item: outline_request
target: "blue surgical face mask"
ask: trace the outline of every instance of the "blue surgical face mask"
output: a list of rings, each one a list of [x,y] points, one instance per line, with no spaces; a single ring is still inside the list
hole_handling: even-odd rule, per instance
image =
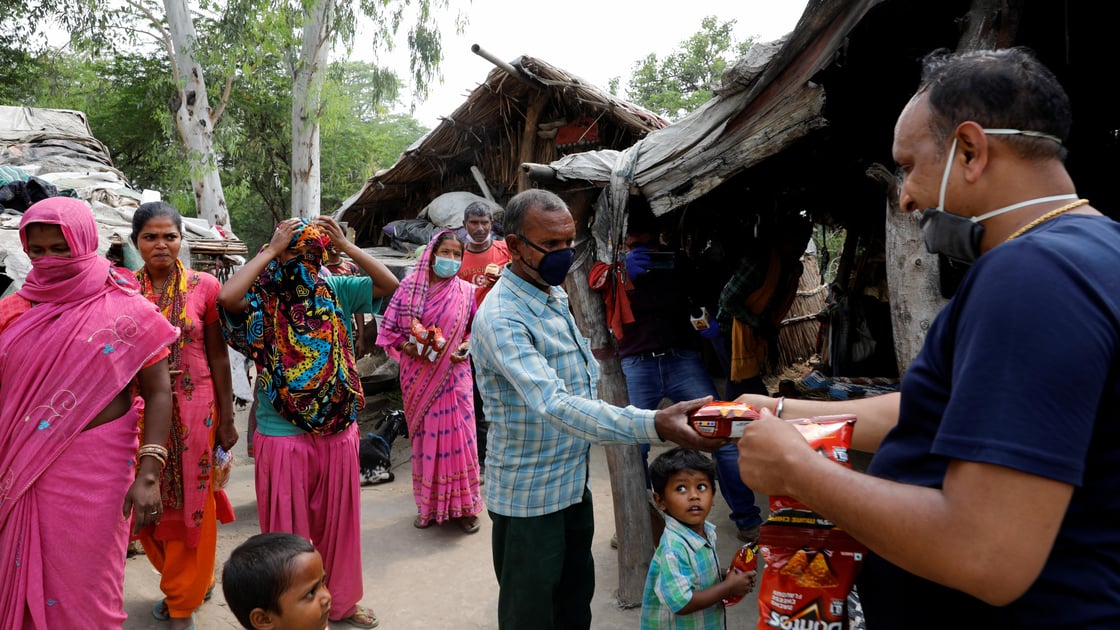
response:
[[[538,274],[544,282],[551,286],[558,286],[562,284],[574,261],[575,251],[572,247],[548,251],[533,243],[522,235],[518,234],[520,239],[534,249],[544,254],[538,265],[534,267],[522,259],[523,263]]]
[[[947,212],[944,208],[947,185],[958,140],[954,137],[947,159],[941,182],[937,208],[929,208],[923,211],[920,222],[927,251],[943,255],[955,261],[970,265],[979,257],[984,228],[981,223],[990,218],[1028,206],[1053,201],[1077,199],[1076,193],[1035,198],[1014,204],[971,218]],[[1011,129],[983,129],[984,133],[992,135],[1020,135],[1044,138],[1061,144],[1061,140],[1055,136],[1040,132]]]
[[[434,259],[432,268],[435,274],[441,278],[451,278],[457,274],[461,266],[461,261],[455,259],[436,256]]]

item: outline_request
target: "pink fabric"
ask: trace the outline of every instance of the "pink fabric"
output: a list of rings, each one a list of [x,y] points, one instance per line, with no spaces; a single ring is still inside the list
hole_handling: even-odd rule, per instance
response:
[[[438,522],[478,514],[483,508],[479,486],[479,470],[473,409],[472,375],[469,362],[452,363],[450,352],[469,336],[470,324],[475,311],[474,286],[456,276],[428,285],[433,245],[438,238],[437,234],[422,254],[413,272],[403,280],[391,299],[380,328],[377,343],[400,363],[400,378],[412,449],[412,471],[414,496],[421,522]],[[438,325],[448,341],[447,350],[434,362],[401,354],[395,347],[408,338],[408,330],[413,317],[426,326]]]
[[[107,260],[96,254],[97,232],[89,207],[79,200],[54,197],[36,203],[27,210],[21,222],[21,238],[26,242],[26,226],[34,222],[60,225],[70,247],[72,258],[38,257],[18,295],[36,304],[0,332],[0,455],[0,572],[8,585],[23,584],[4,589],[4,598],[12,591],[35,595],[27,583],[43,566],[48,551],[38,544],[54,546],[56,542],[23,537],[17,529],[33,507],[33,490],[58,460],[66,469],[74,466],[68,450],[92,419],[127,387],[144,364],[177,337],[177,332],[153,306],[133,291],[134,283],[116,274]],[[113,508],[119,516],[127,486],[117,488],[106,506],[88,504],[86,497],[103,497],[102,476],[120,460],[101,458],[66,489],[71,502],[81,496],[83,509]],[[83,517],[77,520],[49,512],[44,518],[58,518],[60,528],[83,523],[81,539],[65,549],[70,558],[91,554],[102,559],[124,553],[126,542],[94,535]],[[88,581],[101,574],[112,559],[68,565],[75,579]],[[21,612],[26,604],[16,601],[0,608],[0,627],[21,627]],[[128,463],[135,458],[135,439],[130,439]],[[41,606],[42,602],[27,601],[26,606]],[[87,619],[84,626],[102,626]],[[112,585],[119,592],[123,584]]]
[[[183,475],[183,507],[179,509],[164,507],[163,516],[157,525],[146,528],[141,534],[151,535],[158,540],[184,540],[190,548],[197,548],[207,497],[211,490],[211,460],[219,415],[215,402],[215,394],[205,344],[204,326],[218,324],[217,295],[221,287],[219,281],[210,274],[183,269],[186,297],[186,321],[181,330],[182,349],[178,368],[183,373],[173,378],[173,390],[183,428],[185,448],[182,459]],[[224,523],[232,522],[234,518],[232,506],[224,490],[219,489],[214,492],[217,519]],[[156,304],[160,298],[151,293],[150,280],[141,280],[142,291],[148,300]],[[215,549],[205,550],[213,556]]]
[[[333,597],[329,618],[335,620],[351,616],[363,594],[360,512],[360,471],[357,453],[359,440],[357,425],[351,425],[338,434],[329,435],[267,436],[256,432],[254,440],[256,454],[255,479],[259,521],[262,533],[279,532],[294,533],[308,538],[320,553],[327,576],[326,583]]]
[[[21,497],[0,538],[0,555],[4,560],[4,570],[0,571],[0,630],[51,630],[59,628],[120,628],[125,620],[123,589],[129,522],[121,517],[122,498],[135,478],[132,465],[138,445],[137,419],[143,404],[139,397],[124,416],[80,434],[67,448],[65,458],[43,473],[32,488]]]

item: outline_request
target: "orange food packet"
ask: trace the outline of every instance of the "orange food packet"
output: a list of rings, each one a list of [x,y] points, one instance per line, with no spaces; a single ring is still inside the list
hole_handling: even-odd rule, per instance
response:
[[[777,525],[765,525],[761,528],[759,549],[765,565],[760,581],[758,630],[771,630],[775,628],[815,628],[831,630],[848,630],[847,597],[860,571],[866,551],[865,547],[844,531],[836,529],[810,529]]]
[[[757,566],[757,546],[752,542],[747,542],[739,548],[732,560],[729,570],[745,573],[756,570]],[[737,604],[743,597],[724,598],[723,601],[724,605],[728,607]]]
[[[690,414],[689,422],[693,429],[705,437],[729,437],[736,438],[741,437],[743,430],[748,423],[759,418],[759,412],[753,407],[745,403],[722,401],[714,401],[704,405]]]
[[[789,420],[801,433],[813,448],[824,457],[847,467],[851,466],[848,456],[856,416],[849,414],[830,416],[819,416],[810,418]],[[773,524],[829,528],[834,524],[795,499],[787,496],[774,495],[769,498],[770,516],[767,522]]]
[[[413,319],[410,324],[410,331],[411,341],[419,346],[424,344],[428,337],[429,332],[427,328],[425,328],[419,320]]]

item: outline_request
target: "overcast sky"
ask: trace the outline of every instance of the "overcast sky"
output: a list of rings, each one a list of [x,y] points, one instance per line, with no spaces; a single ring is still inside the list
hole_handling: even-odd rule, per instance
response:
[[[454,3],[468,10],[469,24],[461,35],[455,34],[453,24],[442,28],[445,58],[441,66],[444,83],[432,86],[428,100],[419,106],[414,115],[424,126],[435,127],[440,116],[451,114],[495,66],[470,50],[475,43],[499,59],[509,62],[522,55],[537,57],[606,90],[611,77],[621,77],[624,87],[633,64],[652,52],[661,57],[675,50],[680,43],[699,30],[703,18],[714,14],[721,22],[736,19],[735,32],[738,42],[754,36],[759,41],[773,40],[792,30],[803,12],[806,0],[679,0],[638,3],[631,0],[570,0],[555,3],[502,0],[474,0],[468,3]],[[389,62],[401,77],[408,77],[407,57]]]

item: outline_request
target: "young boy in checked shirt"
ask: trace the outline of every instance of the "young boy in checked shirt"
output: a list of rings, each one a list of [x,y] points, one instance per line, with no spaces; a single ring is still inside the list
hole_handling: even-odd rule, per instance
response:
[[[711,508],[714,495],[715,464],[710,458],[697,451],[677,447],[660,454],[648,468],[655,502],[660,510],[666,513],[665,528],[650,566],[643,599],[641,621],[642,630],[672,630],[725,629],[725,613],[723,600],[742,596],[753,589],[756,572],[729,571],[723,578],[715,546],[716,542],[715,526],[705,520]]]

